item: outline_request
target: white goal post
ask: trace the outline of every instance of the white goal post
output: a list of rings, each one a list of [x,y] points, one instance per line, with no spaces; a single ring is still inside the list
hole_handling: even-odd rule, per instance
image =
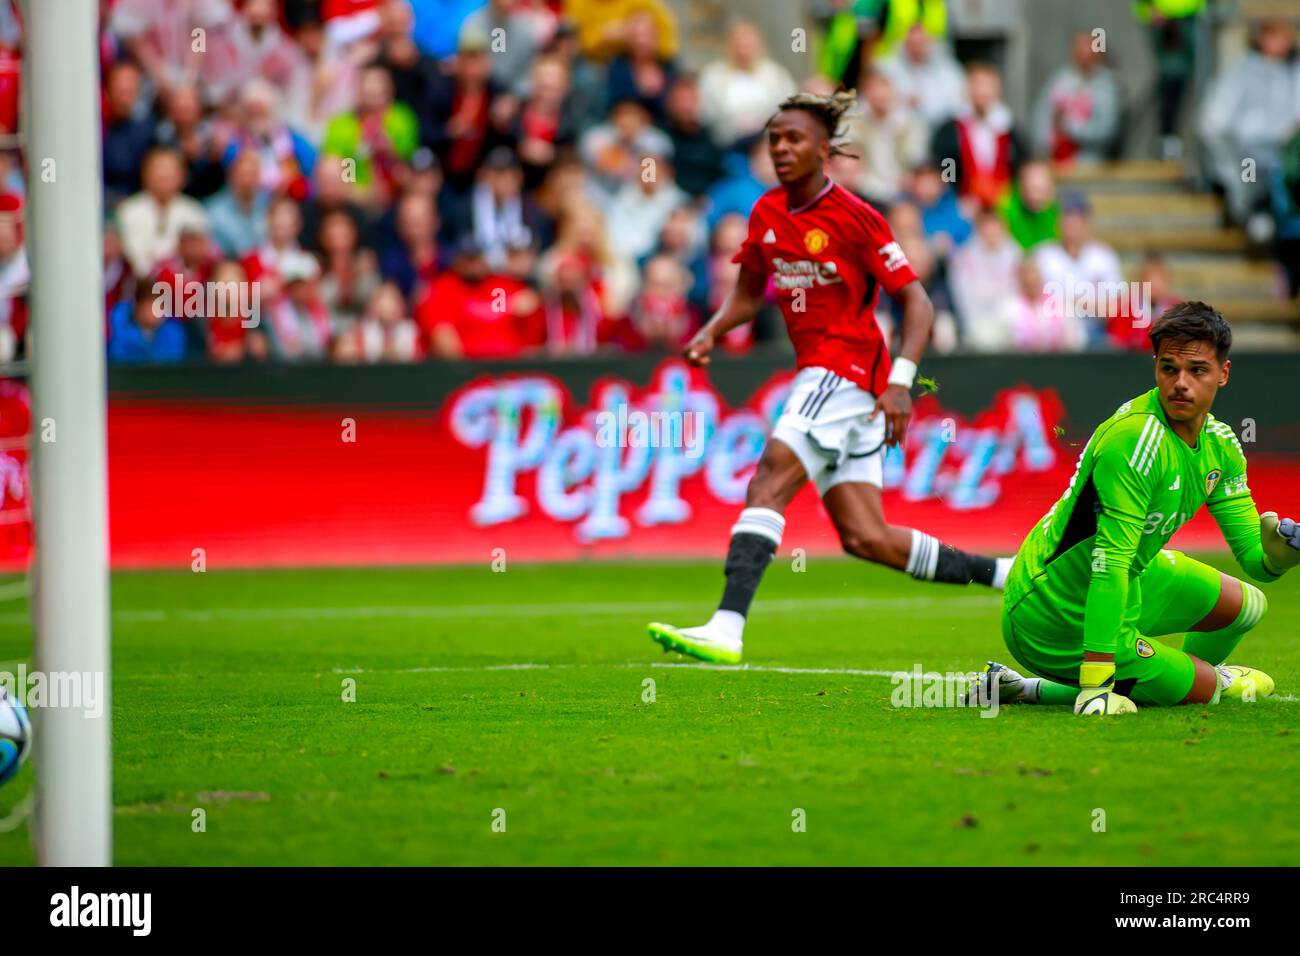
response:
[[[32,497],[36,563],[31,610],[36,637],[36,667],[44,673],[102,673],[106,694],[110,685],[107,551],[105,351],[103,314],[101,144],[97,0],[25,0],[24,90],[27,179],[27,244],[31,268]],[[106,866],[112,863],[112,818],[110,708],[106,701],[101,717],[91,718],[74,706],[43,707],[33,715],[37,796],[35,830],[38,862],[48,866]],[[48,442],[41,429],[52,422]]]

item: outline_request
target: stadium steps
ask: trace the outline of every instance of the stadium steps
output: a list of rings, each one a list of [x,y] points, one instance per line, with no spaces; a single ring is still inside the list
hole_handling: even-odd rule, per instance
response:
[[[1144,255],[1158,252],[1167,263],[1177,295],[1211,302],[1238,326],[1238,342],[1255,347],[1300,346],[1300,307],[1286,298],[1281,266],[1252,252],[1242,230],[1223,226],[1222,204],[1218,196],[1194,191],[1181,163],[1137,159],[1057,171],[1060,191],[1075,190],[1087,195],[1094,211],[1094,233],[1120,253],[1128,279],[1136,279]]]

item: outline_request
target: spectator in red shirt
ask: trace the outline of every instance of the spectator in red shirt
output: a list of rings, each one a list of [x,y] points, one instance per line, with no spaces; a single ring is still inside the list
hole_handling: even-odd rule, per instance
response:
[[[936,128],[931,148],[934,161],[942,167],[946,160],[954,160],[957,187],[961,198],[972,200],[981,206],[993,206],[1009,188],[1014,174],[1025,155],[1021,136],[1014,127],[1011,110],[1002,99],[1002,80],[995,66],[975,61],[967,66],[968,102],[962,112]]]
[[[539,304],[536,293],[511,277],[491,274],[483,248],[471,237],[466,237],[458,246],[450,269],[434,280],[416,309],[416,319],[427,342],[429,352],[437,357],[479,359],[516,357],[526,350],[534,336],[531,330]]]

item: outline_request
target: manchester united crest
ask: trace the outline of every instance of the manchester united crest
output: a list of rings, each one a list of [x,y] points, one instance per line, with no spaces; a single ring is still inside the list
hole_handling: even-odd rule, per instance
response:
[[[829,243],[829,237],[827,233],[819,228],[813,228],[804,234],[803,241],[805,247],[809,253],[815,255],[820,253],[825,250]]]

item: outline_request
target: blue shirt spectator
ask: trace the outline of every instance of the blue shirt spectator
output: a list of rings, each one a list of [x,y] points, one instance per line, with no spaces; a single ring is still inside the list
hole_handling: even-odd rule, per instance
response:
[[[137,297],[136,303],[120,302],[111,310],[108,349],[108,360],[115,364],[168,363],[182,361],[186,355],[187,336],[184,325],[174,318],[160,318],[152,314],[153,304],[146,285],[142,284],[147,293]]]

